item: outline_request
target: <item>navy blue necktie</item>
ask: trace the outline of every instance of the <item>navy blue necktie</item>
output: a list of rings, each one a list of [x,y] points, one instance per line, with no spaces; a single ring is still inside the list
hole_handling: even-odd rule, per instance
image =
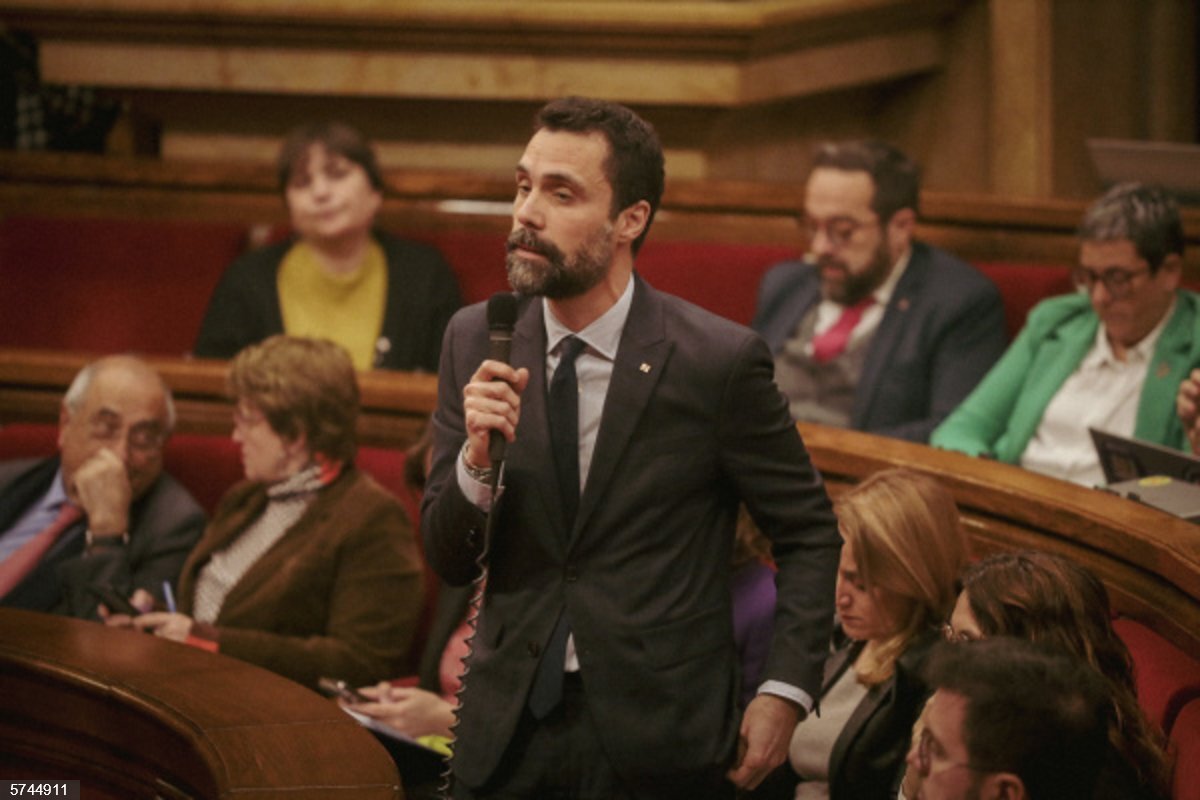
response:
[[[582,340],[570,335],[560,344],[560,359],[550,383],[548,395],[548,417],[553,455],[564,514],[564,546],[573,527],[578,510],[580,490],[578,430],[578,385],[575,360],[587,345]],[[566,645],[571,630],[565,609],[561,613],[537,669],[529,698],[529,707],[535,718],[544,719],[561,701]]]

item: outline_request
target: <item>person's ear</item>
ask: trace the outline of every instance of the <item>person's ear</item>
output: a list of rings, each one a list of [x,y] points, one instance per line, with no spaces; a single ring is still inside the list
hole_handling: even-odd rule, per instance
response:
[[[308,454],[308,445],[306,433],[301,431],[292,439],[284,441],[285,447],[289,455]]]
[[[1166,281],[1171,290],[1177,289],[1181,283],[1182,277],[1183,262],[1181,256],[1175,252],[1167,255],[1159,266],[1156,272],[1155,277],[1161,281]]]
[[[896,211],[888,221],[886,227],[886,231],[889,243],[895,250],[902,250],[906,248],[915,234],[916,220],[916,214],[912,208],[903,208]]]
[[[71,414],[65,402],[60,405],[60,411],[57,438],[57,445],[61,451],[66,434],[66,430],[71,418]]]
[[[642,233],[649,223],[651,210],[650,205],[646,200],[640,200],[619,212],[614,226],[618,241],[623,244],[635,241]]]
[[[1029,796],[1020,777],[1013,773],[1003,772],[986,775],[980,787],[979,797],[985,800],[1028,800]]]

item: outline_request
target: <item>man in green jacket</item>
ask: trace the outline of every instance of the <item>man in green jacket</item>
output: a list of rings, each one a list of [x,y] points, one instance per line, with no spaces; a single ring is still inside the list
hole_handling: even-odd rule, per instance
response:
[[[1174,403],[1184,377],[1200,364],[1200,295],[1179,288],[1182,274],[1184,238],[1177,204],[1165,191],[1144,184],[1128,183],[1115,186],[1090,207],[1080,227],[1080,260],[1072,275],[1079,293],[1048,299],[1032,309],[1022,332],[977,388],[931,435],[932,445],[990,457],[1085,485],[1103,484],[1103,475],[1088,432],[1090,427],[1179,449],[1190,447]]]

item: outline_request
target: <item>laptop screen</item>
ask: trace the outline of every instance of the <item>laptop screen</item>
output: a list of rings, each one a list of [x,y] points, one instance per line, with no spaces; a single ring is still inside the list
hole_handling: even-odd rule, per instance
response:
[[[1160,475],[1191,483],[1200,483],[1200,459],[1190,454],[1158,445],[1109,433],[1093,428],[1088,428],[1107,482],[1111,484],[1153,476]]]

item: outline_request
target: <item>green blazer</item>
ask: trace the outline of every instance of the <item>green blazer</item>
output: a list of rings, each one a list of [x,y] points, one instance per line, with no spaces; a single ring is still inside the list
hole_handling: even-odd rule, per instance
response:
[[[1007,463],[1017,463],[1037,428],[1050,401],[1082,361],[1095,340],[1099,320],[1086,296],[1075,294],[1046,299],[1031,311],[1025,326],[1005,354],[964,402],[932,434],[930,444],[975,455],[985,454]],[[1134,437],[1185,451],[1190,446],[1175,410],[1175,398],[1179,385],[1192,369],[1200,365],[1200,295],[1180,289],[1174,312],[1158,341],[1139,400]]]

